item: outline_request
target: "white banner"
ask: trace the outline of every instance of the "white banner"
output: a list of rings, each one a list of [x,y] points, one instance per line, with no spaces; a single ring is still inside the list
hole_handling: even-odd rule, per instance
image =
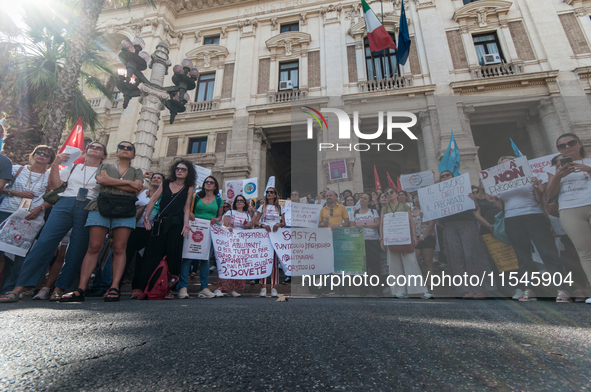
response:
[[[191,235],[188,239],[184,239],[182,257],[188,259],[209,260],[211,241],[209,230],[210,226],[210,221],[201,219],[197,219],[188,222],[192,231]]]
[[[232,279],[256,279],[268,277],[272,273],[273,257],[274,253],[269,240],[269,235],[264,229],[249,230],[233,229],[233,232],[219,226],[215,225],[210,227],[210,231],[215,253],[219,278]]]
[[[546,183],[548,180],[548,176],[547,169],[552,168],[551,160],[559,154],[552,154],[546,156],[534,159],[528,161],[532,175],[538,178],[542,183]]]
[[[292,225],[292,202],[289,200],[285,200],[285,202],[283,206],[282,207],[282,212],[284,215],[285,222],[287,226],[291,227]],[[293,204],[297,204],[295,203],[293,203]]]
[[[411,233],[408,212],[397,212],[393,213],[384,214],[383,232],[384,238],[384,245],[404,245],[411,244]]]
[[[424,222],[429,221],[456,214],[468,210],[476,209],[474,202],[469,197],[471,190],[471,185],[469,175],[470,174],[466,173],[462,175],[418,190],[418,194]]]
[[[24,219],[30,212],[24,209],[17,209],[11,216],[7,218],[0,233],[0,251],[24,257],[31,248],[34,241],[38,234],[44,226],[44,213],[40,213],[37,218],[30,220]]]
[[[504,192],[516,189],[530,185],[532,175],[530,167],[526,157],[522,156],[513,160],[479,172],[485,192],[490,195],[497,196]]]
[[[193,165],[196,171],[196,187],[201,188],[205,179],[209,176],[211,175],[211,170],[197,165]]]
[[[406,174],[400,175],[400,180],[402,189],[408,192],[412,192],[425,187],[430,186],[434,184],[434,179],[433,172],[429,170],[417,173]]]
[[[274,233],[272,231],[269,237],[273,247],[278,256],[284,272],[288,276],[294,276],[328,274],[334,272],[334,256],[332,234],[331,229],[325,228],[316,228],[312,229],[308,228],[283,228]]]
[[[322,208],[322,205],[314,204],[309,204],[293,203],[291,207],[291,227],[314,228],[318,228],[320,212]]]

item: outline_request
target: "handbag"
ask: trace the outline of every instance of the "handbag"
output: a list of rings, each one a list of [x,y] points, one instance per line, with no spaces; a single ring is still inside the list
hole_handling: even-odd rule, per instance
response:
[[[510,242],[506,234],[505,229],[505,213],[506,212],[502,211],[495,215],[495,220],[493,233],[494,237],[505,244],[510,245]]]
[[[117,195],[105,193],[99,193],[97,200],[97,204],[100,214],[105,217],[122,218],[126,218],[135,217],[136,211],[135,203],[137,200],[137,196]]]
[[[55,205],[59,200],[60,198],[59,194],[64,192],[67,188],[69,179],[77,164],[74,164],[66,181],[64,182],[57,188],[44,194],[42,197],[44,201],[51,205]]]
[[[412,253],[416,250],[415,249],[414,245],[410,244],[405,244],[407,245],[388,245],[388,247],[389,251],[404,254]],[[394,213],[398,212],[398,205],[397,205],[395,210],[393,211]],[[388,205],[388,209],[392,209],[390,205]]]

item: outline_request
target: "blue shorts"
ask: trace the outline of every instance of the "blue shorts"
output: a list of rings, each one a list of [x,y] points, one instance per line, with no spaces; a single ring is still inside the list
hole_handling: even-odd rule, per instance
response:
[[[136,220],[135,216],[133,217],[120,218],[110,217],[105,217],[101,215],[99,211],[89,211],[88,217],[85,225],[86,227],[93,226],[100,226],[105,227],[109,229],[113,229],[121,227],[126,227],[131,229],[135,229],[136,225]]]

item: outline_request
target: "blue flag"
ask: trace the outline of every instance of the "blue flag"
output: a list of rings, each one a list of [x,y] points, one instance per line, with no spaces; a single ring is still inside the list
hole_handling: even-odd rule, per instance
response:
[[[460,169],[460,155],[459,150],[452,131],[450,141],[448,147],[439,164],[438,169],[441,174],[444,171],[449,171],[453,173],[454,177],[460,176],[459,167]]]
[[[520,151],[516,145],[513,141],[511,137],[510,139],[511,143],[514,153],[514,154],[516,157],[517,158],[524,156],[523,155]]]
[[[396,55],[398,63],[405,65],[407,61],[409,55],[411,43],[405,10],[403,0],[401,2],[401,12],[399,26],[399,33],[398,38],[397,51]]]

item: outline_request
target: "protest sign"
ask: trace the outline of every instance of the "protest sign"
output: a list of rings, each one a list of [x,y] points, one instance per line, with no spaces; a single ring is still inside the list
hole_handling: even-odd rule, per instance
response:
[[[289,200],[285,200],[284,204],[282,207],[282,211],[280,211],[284,214],[285,224],[290,227],[292,226],[292,202]]]
[[[241,195],[245,197],[246,199],[257,198],[258,190],[257,185],[258,177],[241,180],[233,180],[225,182],[226,201],[231,204],[236,196]]]
[[[291,208],[291,226],[296,227],[317,228],[319,223],[319,217],[322,206],[315,204],[310,204],[292,203]]]
[[[365,245],[363,229],[357,228],[340,228],[333,231],[334,263],[334,271],[338,274],[342,273],[349,274],[362,274],[366,271],[365,258]]]
[[[326,228],[316,228],[312,229],[308,228],[282,228],[275,232],[270,232],[269,238],[275,251],[279,257],[284,273],[288,276],[298,276],[307,275],[328,274],[334,272],[334,264],[333,239],[331,230]]]
[[[482,181],[485,192],[490,195],[497,196],[504,192],[516,189],[530,185],[532,175],[530,167],[526,157],[522,156],[513,160],[498,165],[480,172],[480,177]]]
[[[273,257],[273,250],[269,241],[269,235],[264,229],[248,230],[234,229],[232,232],[220,226],[214,225],[210,227],[210,232],[215,253],[219,278],[230,279],[255,279],[268,277],[272,273]]]
[[[210,220],[196,219],[192,221],[189,221],[189,225],[192,231],[190,237],[184,239],[182,258],[205,260],[209,259],[211,242],[209,230],[210,226]]]
[[[7,218],[0,232],[0,251],[1,251],[24,257],[28,252],[44,224],[44,214],[42,213],[36,218],[32,220],[26,220],[25,218],[30,212],[24,209],[18,209]]]
[[[456,214],[468,210],[476,209],[474,202],[469,197],[471,190],[469,174],[466,173],[462,175],[418,190],[418,194],[422,212],[423,212],[423,221],[425,222]]]
[[[346,206],[347,211],[350,218],[354,213],[357,208],[355,207],[357,206]]]
[[[243,195],[246,199],[257,198],[258,196],[258,188],[257,184],[258,180],[258,177],[253,177],[255,178],[251,178],[244,180],[243,181]]]
[[[332,161],[328,163],[329,169],[329,177],[330,181],[340,180],[347,179],[347,169],[345,160],[340,160],[336,161]]]
[[[433,172],[429,170],[417,173],[405,174],[401,175],[400,178],[402,189],[408,192],[412,192],[417,190],[434,184],[434,179]]]
[[[404,245],[411,244],[411,237],[410,224],[408,212],[396,212],[394,213],[389,213],[384,215],[383,231],[384,241],[384,245]]]
[[[559,154],[552,154],[534,159],[528,161],[532,175],[538,178],[542,183],[546,183],[548,180],[548,176],[547,169],[552,168],[551,160]]]
[[[201,188],[205,179],[209,176],[211,175],[211,170],[197,165],[193,165],[196,171],[196,187],[197,187]]]
[[[242,195],[243,191],[242,184],[243,186],[243,180],[232,180],[230,181],[226,181],[225,184],[225,201],[231,204],[232,204],[235,197],[239,195]]]
[[[496,266],[498,271],[501,272],[518,269],[518,261],[516,255],[512,246],[504,243],[495,238],[492,234],[487,234],[482,236],[483,241]]]

